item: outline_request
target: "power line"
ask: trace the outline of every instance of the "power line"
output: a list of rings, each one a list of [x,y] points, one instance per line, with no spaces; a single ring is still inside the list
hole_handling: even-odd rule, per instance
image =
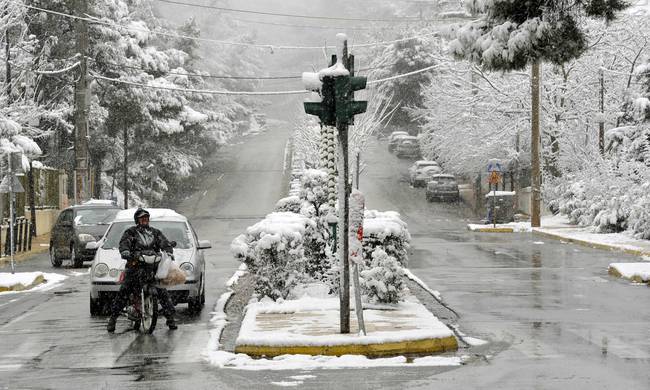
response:
[[[288,76],[247,76],[225,75],[213,75],[206,73],[197,73],[168,71],[164,74],[204,78],[225,79],[261,81],[266,80],[283,80],[302,79],[302,75]],[[143,71],[147,72],[149,70],[142,67],[120,64],[106,63],[105,65],[116,68],[123,68]],[[393,66],[397,63],[393,63],[374,67],[359,68],[359,72],[361,72],[388,68]],[[86,57],[91,61],[98,64],[100,62],[90,57]]]
[[[333,17],[279,13],[261,11],[238,9],[217,6],[196,4],[170,0],[155,0],[159,2],[183,6],[207,9],[217,10],[225,12],[251,14],[259,15],[306,19],[323,20],[350,21],[375,22],[409,22],[430,21],[434,21],[436,20],[422,19],[418,17],[396,18],[389,19],[381,18],[376,19],[370,18]]]
[[[180,34],[158,31],[153,31],[146,28],[142,28],[103,21],[96,18],[84,17],[73,15],[29,5],[21,5],[27,8],[68,18],[87,21],[91,23],[103,25],[115,28],[122,28],[126,30],[137,31],[174,38],[178,38],[196,41],[208,42],[225,45],[235,46],[252,47],[260,49],[266,49],[272,52],[275,50],[315,50],[332,49],[336,47],[324,45],[320,46],[298,46],[265,44],[257,44],[218,40],[206,38],[188,36]],[[369,43],[356,44],[352,46],[358,48],[362,48],[384,46],[388,46],[394,43],[402,42],[437,35],[438,31],[426,34],[393,40]]]
[[[220,95],[239,96],[269,96],[292,95],[299,95],[311,93],[311,91],[303,90],[281,91],[240,91],[218,90],[208,90],[192,89],[151,85],[134,82],[118,79],[110,78],[96,74],[92,74],[94,78],[111,82],[118,83],[144,88],[157,89],[188,93],[196,93]],[[377,80],[368,81],[369,86],[392,80],[403,78],[433,70],[442,65],[433,65],[418,70]]]

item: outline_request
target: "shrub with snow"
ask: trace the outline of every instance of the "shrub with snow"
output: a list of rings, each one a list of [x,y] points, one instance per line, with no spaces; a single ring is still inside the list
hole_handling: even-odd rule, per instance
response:
[[[294,287],[305,278],[304,270],[305,266],[304,261],[305,254],[304,247],[304,239],[307,230],[315,228],[315,222],[299,214],[288,212],[279,212],[267,215],[265,219],[248,228],[246,232],[234,239],[231,245],[231,251],[235,257],[246,264],[250,272],[255,278],[255,292],[262,297],[267,296],[272,299],[286,298]]]
[[[378,246],[385,251],[389,256],[393,257],[403,266],[407,266],[408,262],[408,250],[410,246],[410,235],[407,228],[407,224],[401,219],[399,213],[392,211],[381,212],[374,210],[366,210],[364,220],[364,238],[363,242],[364,254],[364,258],[368,265],[371,261],[372,254]]]
[[[281,199],[276,203],[275,210],[277,212],[287,212],[300,213],[302,206],[302,200],[297,196],[290,196]]]
[[[361,286],[363,294],[367,296],[369,302],[374,303],[396,304],[403,298],[405,289],[404,278],[404,272],[402,267],[395,257],[388,255],[385,251],[380,248],[376,248],[371,255],[372,259],[367,269],[361,271]]]

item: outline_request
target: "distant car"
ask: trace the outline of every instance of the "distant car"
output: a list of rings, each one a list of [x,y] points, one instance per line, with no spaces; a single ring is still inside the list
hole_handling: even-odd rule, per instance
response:
[[[445,174],[435,174],[427,184],[426,195],[426,199],[431,202],[435,200],[440,200],[459,201],[459,187],[455,177],[453,175]]]
[[[417,138],[412,136],[408,136],[399,139],[397,145],[395,149],[395,155],[399,158],[420,158],[420,150],[419,143]]]
[[[211,248],[210,242],[206,240],[199,240],[195,232],[189,223],[186,217],[169,209],[149,209],[151,226],[161,230],[167,239],[176,243],[173,253],[176,262],[186,275],[186,280],[185,284],[167,288],[174,303],[188,303],[189,310],[194,313],[200,312],[205,302],[205,263],[203,250]],[[134,225],[133,215],[136,209],[122,210],[116,217],[106,233],[98,242],[92,242],[87,245],[98,249],[91,266],[90,281],[90,315],[100,315],[109,306],[120,287],[117,280],[125,266],[125,262],[121,257],[118,247],[123,233],[126,229]]]
[[[425,166],[425,167],[418,169],[413,176],[410,184],[414,187],[425,187],[428,182],[430,181],[433,176],[441,173],[442,169],[437,166]]]
[[[437,162],[432,160],[419,160],[414,163],[408,170],[410,182],[412,182],[414,178],[416,171],[425,167],[430,166],[439,166]]]
[[[395,131],[389,136],[388,147],[388,151],[392,153],[395,149],[400,139],[405,137],[409,137],[409,133],[402,131]]]
[[[60,267],[65,259],[69,260],[73,267],[82,267],[84,261],[91,261],[95,254],[95,250],[85,249],[88,242],[99,240],[104,234],[116,215],[122,209],[109,201],[90,201],[83,204],[70,207],[62,211],[52,229],[49,247],[49,255],[51,263],[54,267]]]

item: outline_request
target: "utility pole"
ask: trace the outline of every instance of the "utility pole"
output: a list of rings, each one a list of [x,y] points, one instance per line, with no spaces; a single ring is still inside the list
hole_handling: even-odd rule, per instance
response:
[[[605,132],[604,127],[605,123],[604,112],[604,72],[602,68],[599,73],[600,73],[600,110],[601,116],[599,122],[599,148],[601,155],[604,155],[605,147]]]
[[[80,76],[75,86],[75,198],[79,203],[89,199],[90,195],[89,186],[89,159],[88,136],[88,119],[87,121],[88,109],[87,105],[88,99],[88,88],[86,56],[88,51],[88,30],[87,21],[83,19],[77,19],[75,23],[75,27],[77,34],[77,40],[76,45],[80,63]],[[87,0],[75,0],[75,7],[77,16],[84,17],[87,13]]]
[[[129,190],[128,185],[128,131],[127,127],[123,124],[124,128],[123,129],[123,148],[124,152],[123,161],[123,181],[124,209],[128,209],[128,194]]]
[[[532,108],[531,117],[531,185],[532,189],[531,200],[531,206],[532,210],[531,223],[531,227],[540,227],[541,223],[540,211],[541,191],[540,160],[540,63],[535,61],[532,65],[531,90],[531,104]]]

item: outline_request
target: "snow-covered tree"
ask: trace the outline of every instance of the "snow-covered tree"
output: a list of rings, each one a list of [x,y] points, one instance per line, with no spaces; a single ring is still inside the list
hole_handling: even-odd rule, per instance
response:
[[[394,257],[389,255],[381,248],[376,248],[371,254],[371,260],[368,266],[360,274],[361,278],[360,283],[363,294],[367,297],[368,301],[372,303],[395,304],[402,300],[405,295],[405,291],[406,287],[404,281],[405,276],[402,266]]]

